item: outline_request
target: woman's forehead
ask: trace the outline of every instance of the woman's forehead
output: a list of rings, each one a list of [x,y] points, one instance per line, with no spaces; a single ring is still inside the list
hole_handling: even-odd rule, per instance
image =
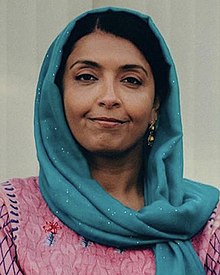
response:
[[[73,50],[70,55],[68,59],[67,64],[74,63],[80,60],[88,60],[103,64],[107,61],[108,62],[114,61],[115,63],[134,64],[139,63],[146,66],[148,65],[148,63],[144,56],[140,51],[133,43],[126,39],[110,34],[103,32],[98,31],[85,36],[78,40],[75,45]]]

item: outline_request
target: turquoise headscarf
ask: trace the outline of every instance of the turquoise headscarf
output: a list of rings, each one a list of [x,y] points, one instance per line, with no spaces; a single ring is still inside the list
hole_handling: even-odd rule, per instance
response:
[[[38,84],[35,105],[35,138],[40,169],[39,178],[41,192],[51,211],[65,224],[74,231],[90,240],[104,245],[122,248],[131,248],[135,249],[149,247],[153,248],[156,258],[156,271],[158,275],[182,274],[195,275],[204,274],[203,268],[198,257],[189,240],[203,228],[216,205],[219,197],[218,190],[212,187],[193,182],[182,178],[183,168],[182,133],[179,100],[178,83],[174,65],[168,49],[160,33],[150,18],[135,11],[113,8],[104,8],[87,12],[74,20],[59,34],[50,47],[43,62]],[[168,78],[169,92],[160,108],[160,116],[156,138],[146,165],[145,186],[145,200],[147,204],[138,212],[125,206],[105,192],[99,184],[91,177],[88,164],[73,138],[66,121],[63,107],[62,94],[55,82],[55,78],[60,65],[64,46],[77,20],[89,13],[106,11],[110,9],[116,11],[123,11],[131,13],[143,19],[146,23],[146,28],[150,28],[158,40],[166,62],[170,65],[169,80]]]

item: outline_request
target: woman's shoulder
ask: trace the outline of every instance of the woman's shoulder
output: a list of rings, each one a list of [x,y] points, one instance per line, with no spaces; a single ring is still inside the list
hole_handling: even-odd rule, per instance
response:
[[[12,206],[16,208],[14,209],[17,209],[15,205],[16,204],[18,203],[16,195],[17,191],[23,189],[25,193],[26,190],[31,188],[37,190],[37,177],[30,177],[28,178],[23,178],[25,179],[20,178],[16,178],[10,179],[6,181],[0,183],[0,207],[5,207]]]
[[[219,202],[213,212],[202,231],[193,238],[192,243],[204,266],[206,271],[206,274],[220,274],[220,219],[220,202]],[[211,273],[214,272],[216,273]]]
[[[38,189],[38,177],[34,176],[30,177],[24,178],[13,178],[6,181],[1,182],[0,185],[0,189],[1,195],[4,195],[4,193],[7,193],[11,191],[18,188],[19,190],[22,186],[22,188],[34,189]],[[13,190],[11,189],[13,188]]]
[[[36,177],[31,177],[24,179],[12,179],[4,182],[0,184],[0,251],[1,249],[0,258],[0,274],[22,274],[17,263],[17,254],[16,250],[17,244],[19,237],[18,233],[20,228],[20,204],[27,200],[31,193],[37,196],[38,192],[38,182]],[[30,202],[28,208],[31,204]]]
[[[16,178],[10,179],[0,184],[0,203],[5,205],[10,209],[14,204],[14,208],[18,203],[23,201],[23,200],[27,202],[28,198],[29,198],[33,199],[34,197],[40,199],[40,193],[38,183],[38,177],[29,177],[27,178]]]
[[[14,178],[4,182],[0,184],[0,202],[1,204],[5,204],[11,214],[11,208],[18,208],[23,214],[27,209],[27,211],[38,212],[43,208],[44,209],[46,208],[46,204],[42,196],[40,191],[38,177],[32,176],[33,177],[21,178]]]
[[[46,211],[51,215],[52,215],[47,206],[41,194],[39,187],[38,181],[38,177],[30,177],[26,178],[14,178],[0,184],[0,208],[4,208],[7,212],[11,221],[15,219],[20,220],[26,220],[30,216],[44,216]]]
[[[13,186],[20,187],[18,186],[26,187],[24,186],[33,187],[37,188],[38,184],[38,177],[36,176],[30,176],[32,177],[20,178],[12,178],[6,181],[3,181],[0,185],[2,191],[2,189],[8,191],[8,186]]]
[[[210,218],[210,226],[211,230],[208,248],[207,251],[205,266],[207,274],[220,274],[220,204],[219,202],[211,217]]]

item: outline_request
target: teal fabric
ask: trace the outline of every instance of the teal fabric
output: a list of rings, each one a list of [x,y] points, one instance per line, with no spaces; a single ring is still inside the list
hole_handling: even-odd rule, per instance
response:
[[[43,63],[37,88],[35,107],[35,136],[37,152],[40,168],[39,179],[41,192],[51,211],[65,224],[74,231],[88,239],[104,245],[122,248],[131,248],[136,249],[146,247],[152,247],[156,257],[156,269],[158,275],[205,274],[200,261],[189,240],[202,229],[216,205],[219,197],[218,190],[212,187],[183,179],[183,164],[182,131],[179,100],[178,83],[174,65],[168,49],[161,35],[149,16],[124,9],[122,10],[133,13],[146,20],[146,28],[151,28],[159,41],[167,63],[170,64],[170,73],[168,81],[170,89],[166,99],[160,109],[160,117],[158,125],[156,138],[146,165],[145,186],[145,207],[139,211],[135,211],[123,205],[108,194],[102,188],[91,176],[87,162],[74,140],[65,119],[61,92],[55,83],[55,78],[62,56],[62,50],[77,19],[73,20],[58,36],[49,48]],[[102,12],[110,8],[103,8],[91,12]],[[115,11],[123,9],[112,8]],[[77,18],[83,17],[86,13]]]

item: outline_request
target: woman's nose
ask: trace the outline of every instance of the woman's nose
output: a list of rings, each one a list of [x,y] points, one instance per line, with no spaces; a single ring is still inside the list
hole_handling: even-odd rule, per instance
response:
[[[98,99],[98,105],[102,107],[106,107],[107,109],[116,108],[120,107],[121,103],[121,101],[119,97],[119,92],[118,94],[117,88],[113,81],[106,81],[100,88],[100,95]]]

